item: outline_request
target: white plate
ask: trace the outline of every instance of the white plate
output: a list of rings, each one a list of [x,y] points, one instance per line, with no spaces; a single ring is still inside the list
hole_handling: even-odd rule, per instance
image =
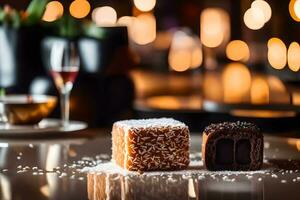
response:
[[[85,122],[75,121],[70,121],[69,127],[65,128],[64,129],[61,125],[61,120],[59,119],[43,119],[39,124],[35,125],[10,125],[4,126],[6,125],[0,125],[0,135],[3,134],[16,134],[20,135],[27,134],[38,134],[49,133],[70,132],[79,131],[84,129],[87,128],[87,124]]]

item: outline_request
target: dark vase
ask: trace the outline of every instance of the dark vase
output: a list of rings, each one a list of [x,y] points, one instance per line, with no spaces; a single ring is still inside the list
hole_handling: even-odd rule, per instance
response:
[[[134,63],[128,46],[127,31],[126,27],[111,27],[103,29],[107,33],[104,38],[100,39],[89,37],[81,37],[71,41],[76,42],[78,48],[80,59],[80,72],[72,90],[70,103],[71,115],[71,119],[86,121],[90,127],[110,126],[113,121],[130,117],[132,109],[132,105],[134,98],[134,86],[128,72]],[[52,44],[57,41],[70,42],[70,39],[59,37],[46,37],[42,43],[42,56],[45,68],[49,68],[50,64],[49,57]],[[45,93],[53,93],[53,83]]]
[[[43,27],[37,26],[25,27],[21,27],[17,29],[6,26],[1,26],[0,29],[0,87],[5,87],[8,93],[29,93],[31,83],[36,77],[45,75],[45,71],[42,65],[41,55],[40,48],[41,41],[44,37],[46,32]]]

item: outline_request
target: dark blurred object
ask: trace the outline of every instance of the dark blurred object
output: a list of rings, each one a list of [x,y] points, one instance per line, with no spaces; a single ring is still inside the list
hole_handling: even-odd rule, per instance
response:
[[[94,127],[109,125],[116,120],[131,117],[132,104],[134,99],[134,86],[132,80],[128,74],[129,70],[134,64],[128,45],[127,31],[126,27],[101,27],[103,32],[103,36],[100,40],[92,37],[82,37],[75,39],[69,39],[61,37],[48,37],[43,40],[42,45],[42,50],[44,66],[49,69],[50,62],[49,58],[51,47],[55,41],[65,42],[76,41],[78,46],[81,63],[80,72],[71,95],[70,107],[71,111],[71,119],[81,120],[89,123],[89,126]],[[40,92],[54,94],[54,88],[47,88]]]
[[[8,93],[28,93],[31,81],[37,76],[41,75],[45,75],[45,71],[42,66],[40,46],[41,41],[45,34],[46,30],[40,26],[36,25],[37,26],[23,26],[17,29],[7,26],[0,26],[0,87],[6,88]]]
[[[88,37],[80,38],[78,42],[82,65],[84,72],[89,73],[102,73],[107,75],[112,74],[123,74],[128,72],[133,65],[133,60],[129,47],[128,49],[128,44],[127,27],[99,27],[96,29],[99,29],[98,33],[100,33],[102,32],[101,37],[98,34],[97,38],[93,37]]]

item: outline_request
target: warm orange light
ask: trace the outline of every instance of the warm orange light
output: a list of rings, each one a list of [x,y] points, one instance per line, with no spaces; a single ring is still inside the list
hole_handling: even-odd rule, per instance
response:
[[[222,80],[220,74],[216,72],[208,70],[204,75],[203,78],[203,94],[205,99],[221,102],[223,101],[223,89]]]
[[[189,51],[181,50],[177,50],[175,51],[171,51],[168,58],[169,64],[173,70],[180,72],[187,71],[185,70],[189,69],[191,63],[190,62],[192,58],[192,56],[190,52]]]
[[[265,23],[269,21],[272,15],[272,10],[270,6],[266,1],[262,0],[256,0],[252,2],[251,7],[252,8],[256,8],[262,10],[262,11],[264,15],[265,21],[264,21]]]
[[[243,110],[237,109],[239,110],[234,110],[230,112],[233,116],[243,117],[262,118],[276,118],[291,117],[295,117],[296,115],[297,114],[293,111],[283,111],[265,110]]]
[[[141,11],[146,12],[151,10],[155,7],[156,1],[157,0],[134,0],[134,3],[135,7]]]
[[[113,8],[109,6],[102,6],[104,7],[99,7],[94,9],[92,13],[92,20],[97,24],[95,25],[102,26],[111,26],[116,24],[117,20],[117,13],[114,8]]]
[[[251,76],[250,72],[246,66],[240,63],[229,63],[225,68],[222,74],[222,79],[224,90],[224,101],[227,103],[238,103],[244,101],[249,93],[250,88],[251,84]]]
[[[64,9],[62,4],[58,1],[52,1],[47,4],[45,12],[42,19],[45,21],[50,22],[52,22],[58,19],[63,15]]]
[[[273,103],[289,104],[291,100],[290,94],[289,93],[286,87],[282,81],[278,78],[274,76],[268,76],[267,81],[268,79],[268,83],[270,90],[270,102]]]
[[[300,47],[298,43],[296,42],[292,42],[289,47],[288,49],[288,53],[287,57],[288,63],[289,68],[293,71],[296,72],[300,69]]]
[[[133,18],[135,17],[129,16],[124,16],[120,17],[117,21],[117,22],[120,26],[121,25],[129,27],[132,26],[133,20],[134,20]]]
[[[226,48],[226,54],[228,58],[234,61],[244,61],[244,62],[248,61],[249,57],[250,57],[250,53],[248,45],[243,41],[239,40],[234,40],[229,43],[228,44]]]
[[[153,14],[151,13],[145,13],[138,15],[133,22],[132,31],[132,40],[138,44],[143,45],[148,44],[154,41],[156,37],[156,20]]]
[[[274,76],[270,76],[269,78],[268,76],[268,82],[270,86],[271,89],[272,87],[272,90],[283,93],[287,92],[286,89],[286,88],[282,81],[278,78]]]
[[[91,7],[88,1],[86,0],[74,0],[71,4],[69,10],[71,15],[76,18],[82,18],[86,17],[89,14]]]
[[[264,26],[265,22],[265,16],[263,11],[262,10],[255,7],[251,7],[245,12],[244,17],[244,22],[246,26],[250,29],[254,30],[258,30],[260,29]]]
[[[201,42],[206,46],[212,48],[220,46],[222,43],[228,41],[230,33],[230,22],[228,14],[225,10],[218,8],[208,8],[203,10],[201,14],[200,21],[200,32]]]
[[[131,40],[133,40],[134,36],[134,22],[136,21],[136,17],[130,16],[124,16],[120,17],[117,21],[117,24],[123,26],[127,26],[128,31],[128,35]]]
[[[300,1],[298,0],[291,0],[289,4],[289,11],[291,16],[295,21],[300,22]]]
[[[177,98],[173,96],[156,96],[158,97],[153,97],[146,99],[147,105],[149,105],[151,107],[162,109],[173,109],[171,110],[179,109],[181,105]]]
[[[268,42],[268,60],[271,66],[276,69],[282,69],[285,67],[287,60],[287,49],[284,43],[278,38],[271,38]]]
[[[300,141],[298,139],[296,145],[298,151],[300,151]]]
[[[197,109],[201,108],[202,104],[201,97],[194,95],[196,96],[169,96],[165,95],[167,96],[155,96],[147,98],[146,99],[145,101],[147,105],[153,108],[164,109],[176,110],[181,109]]]
[[[191,53],[192,55],[191,66],[189,66],[193,69],[199,67],[202,63],[203,59],[202,50],[200,45],[197,46],[193,49]]]
[[[300,93],[298,92],[293,92],[292,95],[292,99],[293,105],[295,105],[299,106],[300,104]]]
[[[186,70],[190,68],[196,68],[200,66],[202,62],[202,50],[201,48],[199,39],[194,37],[187,34],[183,31],[177,31],[174,35],[172,41],[169,53],[168,59],[170,67],[174,70],[177,71],[181,72]]]
[[[269,102],[269,97],[270,99],[269,93],[270,93],[268,84],[266,80],[264,78],[260,77],[254,77],[252,81],[251,88],[250,97],[251,95],[251,103],[256,104],[268,104]]]

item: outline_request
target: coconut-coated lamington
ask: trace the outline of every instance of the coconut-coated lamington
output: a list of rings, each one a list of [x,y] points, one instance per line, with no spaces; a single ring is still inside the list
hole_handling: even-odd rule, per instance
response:
[[[185,169],[189,164],[189,144],[190,136],[188,127],[182,122],[169,118],[155,118],[153,119],[127,120],[115,122],[113,126],[112,135],[112,158],[117,164],[125,169],[132,171],[143,171],[166,170],[174,170]]]
[[[202,152],[202,157],[205,165],[207,169],[212,170],[257,170],[261,168],[263,163],[263,135],[257,126],[251,123],[243,122],[227,122],[216,124],[212,124],[205,128],[203,135]]]

